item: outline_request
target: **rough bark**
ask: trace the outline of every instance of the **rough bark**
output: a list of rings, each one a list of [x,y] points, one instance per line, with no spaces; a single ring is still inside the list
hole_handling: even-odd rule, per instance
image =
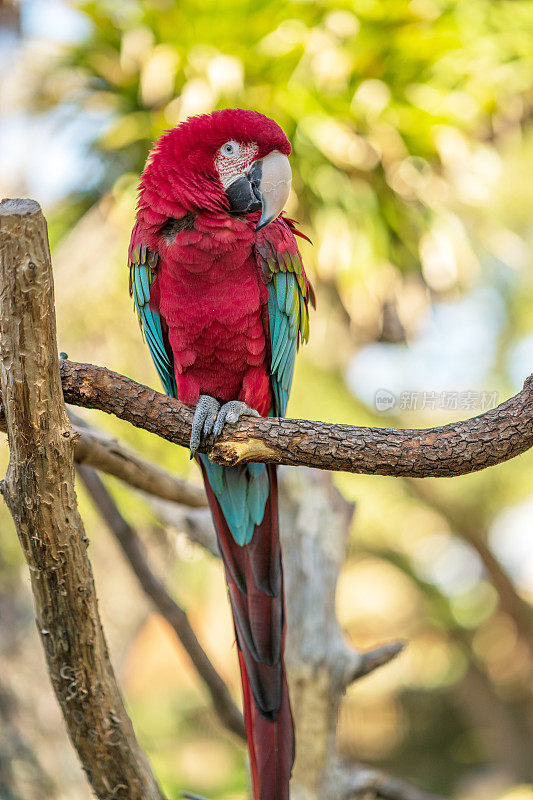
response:
[[[492,410],[471,419],[431,429],[411,430],[350,426],[281,418],[243,418],[235,425],[227,426],[214,447],[206,446],[199,448],[220,464],[229,465],[251,461],[262,461],[295,466],[308,466],[328,470],[410,477],[450,477],[477,471],[503,462],[524,452],[533,446],[533,375],[526,380],[521,392]],[[103,410],[177,444],[188,446],[193,413],[189,407],[112,371],[100,367],[63,360],[60,365],[65,400],[75,405]]]
[[[62,710],[71,740],[96,795],[103,800],[163,800],[146,758],[138,744],[120,696],[100,622],[91,567],[87,555],[87,539],[78,511],[74,488],[73,437],[62,396],[58,366],[52,279],[46,224],[37,203],[33,201],[4,201],[0,206],[0,328],[1,360],[0,379],[5,408],[11,460],[1,489],[13,517],[30,572],[38,630],[43,643],[52,684]]]

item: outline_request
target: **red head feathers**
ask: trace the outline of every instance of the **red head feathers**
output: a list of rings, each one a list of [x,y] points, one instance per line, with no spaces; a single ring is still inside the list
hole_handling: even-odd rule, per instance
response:
[[[222,182],[224,173],[217,168],[217,157],[223,145],[235,143],[242,159],[248,157],[250,162],[243,165],[248,168],[251,163],[276,150],[285,156],[290,154],[291,146],[286,136],[278,124],[259,112],[240,109],[224,109],[211,114],[193,117],[161,135],[151,153],[141,181],[139,207],[146,212],[148,217],[179,217],[196,210],[227,211],[230,205]],[[155,218],[149,221],[157,225]]]

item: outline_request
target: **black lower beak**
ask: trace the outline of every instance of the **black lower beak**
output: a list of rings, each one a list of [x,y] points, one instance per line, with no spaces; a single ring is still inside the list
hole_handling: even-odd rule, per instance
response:
[[[248,174],[239,176],[226,190],[226,194],[230,204],[230,211],[235,214],[243,214],[262,209],[262,196],[259,188],[261,177],[261,160],[254,162]]]
[[[291,170],[287,156],[275,150],[254,162],[246,174],[241,175],[227,187],[226,192],[230,205],[230,210],[236,214],[244,214],[254,211],[262,210],[261,216],[255,228],[256,232],[266,226],[281,213],[289,196],[291,184]]]

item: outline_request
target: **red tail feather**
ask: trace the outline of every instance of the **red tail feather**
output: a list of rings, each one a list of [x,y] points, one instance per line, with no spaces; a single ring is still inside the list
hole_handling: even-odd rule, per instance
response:
[[[225,567],[227,584],[233,613],[243,689],[244,711],[251,767],[254,800],[289,800],[289,783],[294,757],[294,735],[283,655],[285,635],[285,619],[281,557],[278,528],[278,506],[276,473],[274,465],[268,465],[270,490],[262,523],[256,526],[251,543],[242,547],[235,542],[203,468],[204,480]]]

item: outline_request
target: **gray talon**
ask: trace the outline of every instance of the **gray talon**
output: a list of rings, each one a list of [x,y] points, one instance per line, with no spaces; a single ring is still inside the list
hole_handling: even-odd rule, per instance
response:
[[[193,458],[201,442],[205,440],[211,433],[220,408],[220,405],[216,399],[208,395],[200,395],[196,407],[193,420],[190,441],[190,458]]]
[[[247,415],[252,416],[260,416],[256,410],[248,406],[244,402],[238,401],[231,401],[226,403],[220,408],[213,431],[213,441],[216,441],[226,423],[237,423],[241,416]]]

